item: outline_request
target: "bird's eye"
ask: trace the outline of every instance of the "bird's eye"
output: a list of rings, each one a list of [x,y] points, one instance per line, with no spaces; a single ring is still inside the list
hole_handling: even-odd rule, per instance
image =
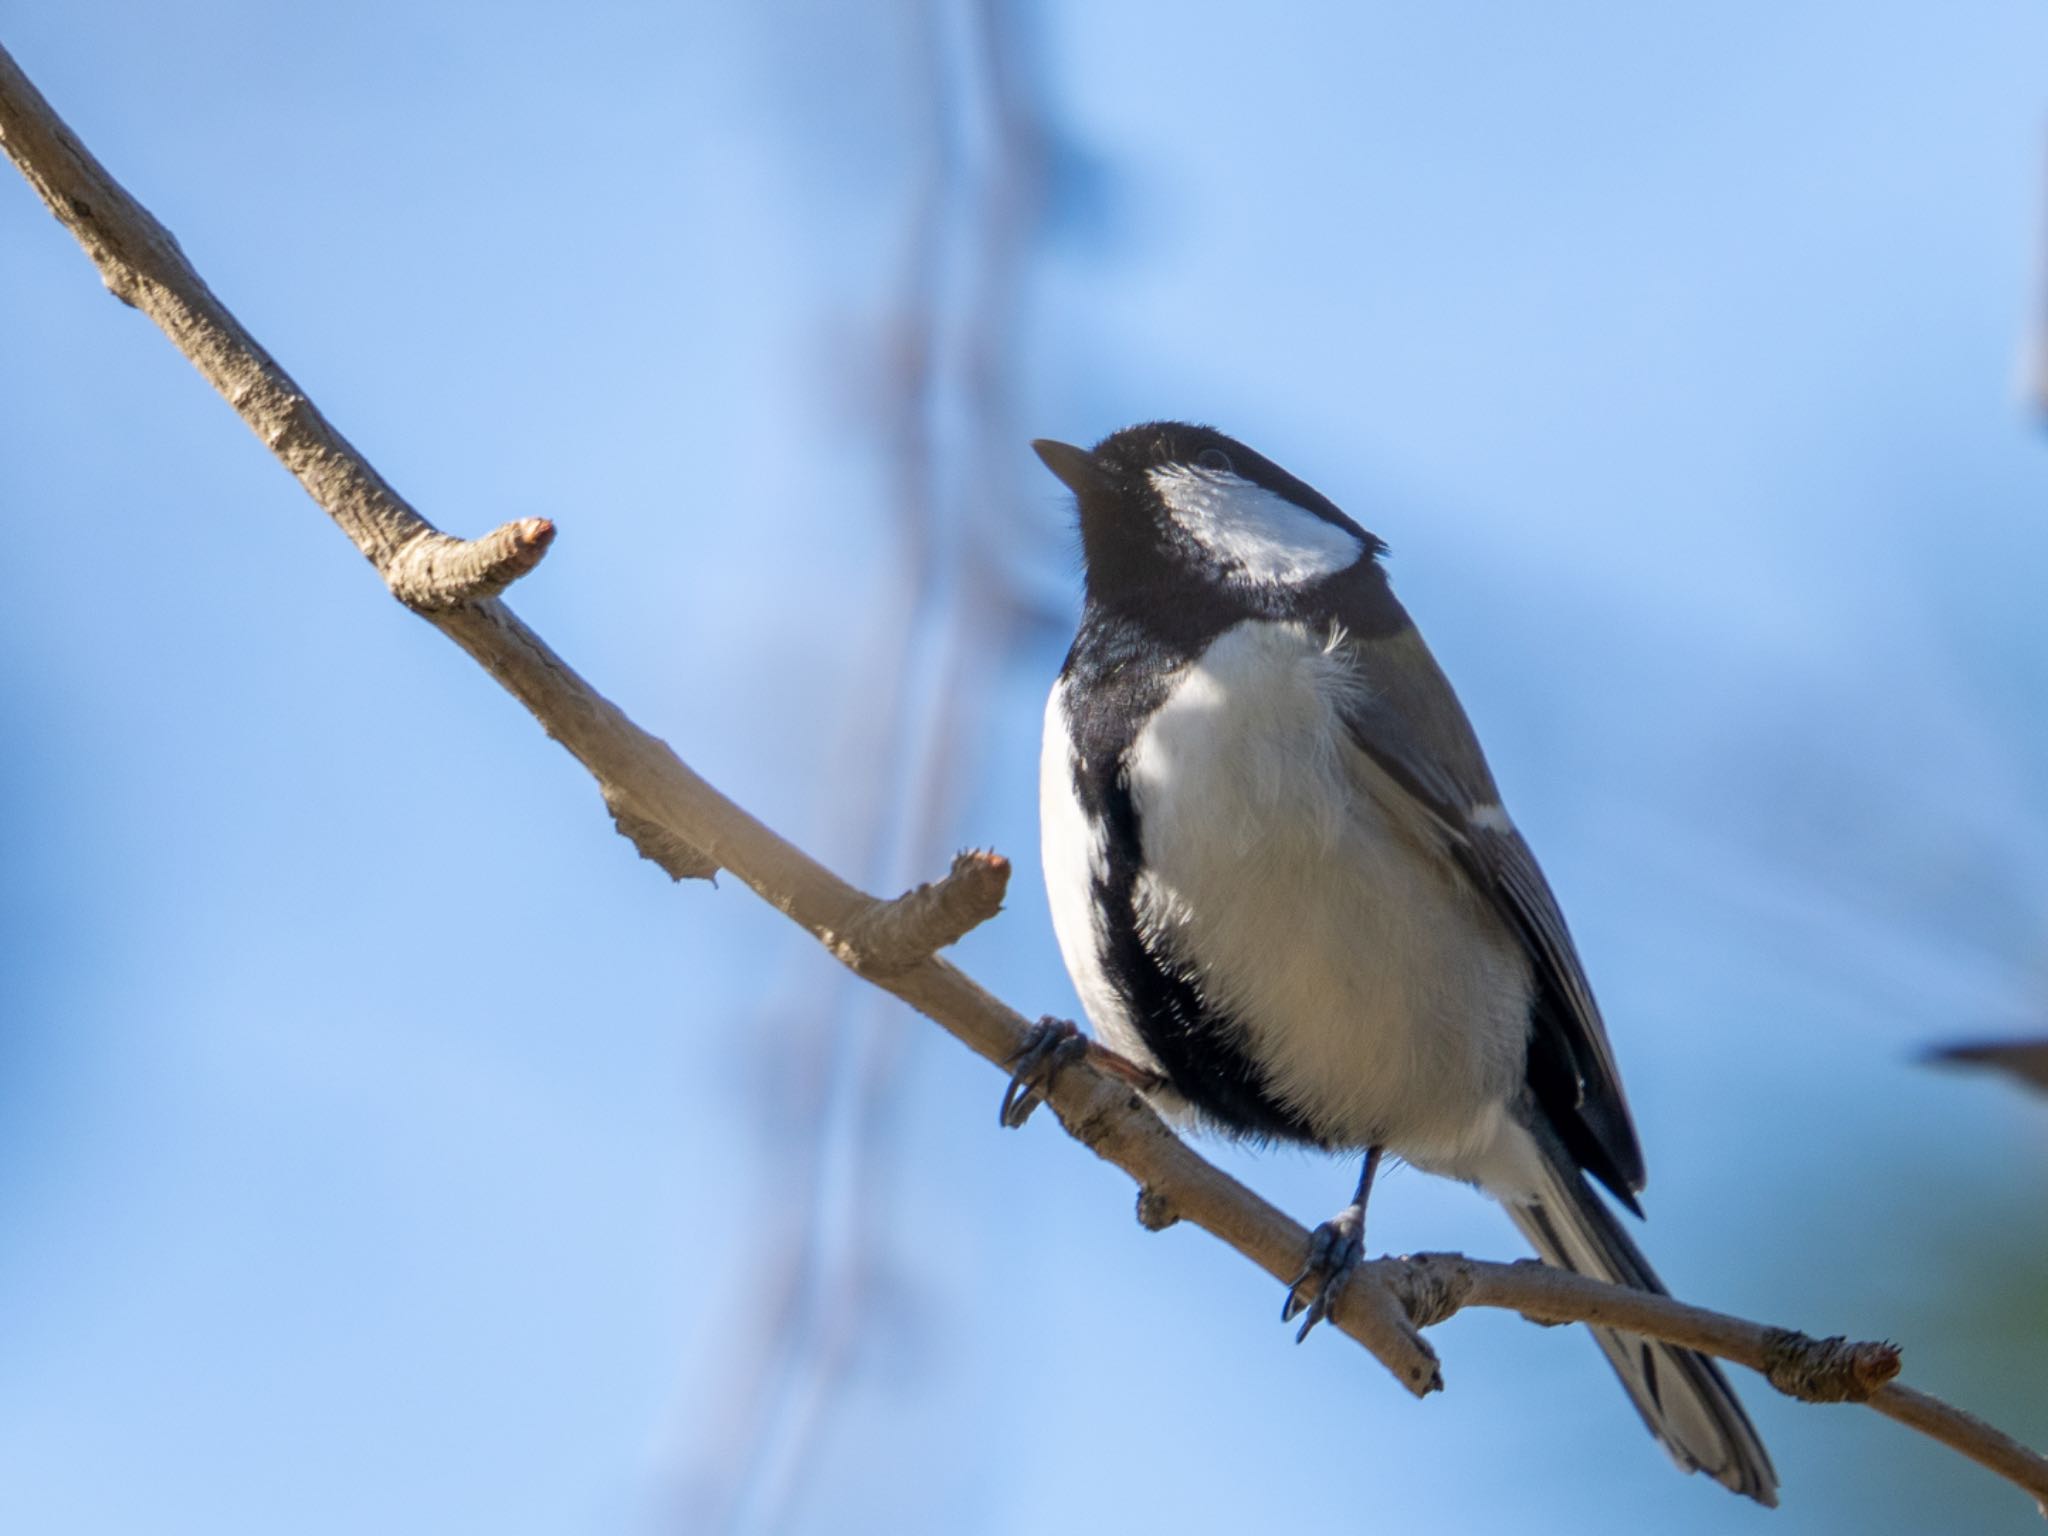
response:
[[[1220,473],[1234,473],[1234,467],[1228,454],[1219,448],[1211,447],[1202,450],[1196,457],[1196,465],[1205,470]]]

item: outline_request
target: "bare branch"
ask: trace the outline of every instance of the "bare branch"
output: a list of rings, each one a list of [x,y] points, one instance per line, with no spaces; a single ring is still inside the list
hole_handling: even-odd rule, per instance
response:
[[[622,828],[646,853],[649,847],[627,824],[661,819],[654,808],[674,793],[678,762],[664,744],[640,730],[592,690],[510,613],[494,605],[495,595],[539,562],[555,535],[552,523],[538,518],[509,524],[473,542],[442,534],[391,488],[218,300],[191,266],[173,236],[111,177],[61,120],[4,49],[0,49],[0,143],[55,217],[77,238],[115,297],[147,314],[229,403],[376,568],[395,597],[446,631],[543,720],[542,724],[595,774]],[[674,875],[709,876],[718,864],[700,848],[680,845],[671,820],[666,844],[653,857]]]
[[[436,531],[372,469],[210,291],[186,259],[175,238],[111,177],[47,104],[4,50],[0,50],[0,142],[51,211],[77,238],[113,295],[153,319],[371,561],[401,601],[424,609],[445,606],[467,587],[476,595],[493,595],[538,561],[553,533],[541,519],[510,525],[471,546]]]
[[[1026,1021],[944,960],[911,954],[955,925],[968,890],[985,900],[996,860],[894,903],[877,903],[733,804],[593,690],[493,596],[434,607],[432,595],[491,589],[537,558],[546,536],[538,530],[490,535],[476,556],[420,555],[426,617],[475,658],[595,775],[622,829],[672,873],[727,868],[789,918],[835,949],[863,932],[906,968],[877,975],[869,958],[863,972],[992,1062],[1009,1061],[1025,1041]],[[2048,1503],[2048,1460],[1962,1411],[1886,1381],[1897,1360],[1891,1345],[1821,1341],[1527,1262],[1499,1265],[1446,1254],[1366,1264],[1340,1297],[1332,1321],[1373,1353],[1417,1396],[1442,1387],[1437,1357],[1420,1330],[1467,1305],[1507,1308],[1544,1323],[1597,1322],[1746,1364],[1795,1396],[1858,1400],[1952,1447]],[[207,290],[162,227],[107,176],[0,50],[0,141],[60,220],[79,238],[116,296],[145,310],[243,415],[388,580],[418,539],[439,536],[377,476]],[[1305,1229],[1207,1161],[1169,1129],[1130,1085],[1084,1056],[1043,1090],[1067,1132],[1138,1181],[1146,1226],[1184,1220],[1204,1228],[1282,1282],[1292,1277],[1308,1239]]]
[[[1756,1370],[1781,1392],[1805,1402],[1859,1402],[1946,1445],[2032,1494],[2048,1514],[2048,1459],[1968,1412],[1895,1382],[1901,1351],[1891,1343],[1825,1339],[1712,1312],[1666,1296],[1631,1290],[1527,1260],[1504,1265],[1447,1253],[1372,1261],[1358,1271],[1340,1301],[1338,1317],[1346,1321],[1362,1284],[1398,1297],[1412,1326],[1430,1326],[1465,1306],[1502,1307],[1544,1324],[1587,1323],[1606,1325],[1692,1349]]]
[[[957,854],[948,874],[939,881],[926,883],[890,901],[875,903],[856,918],[846,931],[828,938],[828,945],[848,967],[872,979],[900,975],[1000,912],[1010,876],[1009,861],[992,851],[970,850]]]

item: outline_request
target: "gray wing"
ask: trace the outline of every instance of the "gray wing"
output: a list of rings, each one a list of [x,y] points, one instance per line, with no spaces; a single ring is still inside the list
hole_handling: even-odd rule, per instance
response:
[[[1558,904],[1526,843],[1505,815],[1478,741],[1453,691],[1411,623],[1392,626],[1381,622],[1343,643],[1364,685],[1344,713],[1353,741],[1418,809],[1422,823],[1520,938],[1531,960],[1536,980],[1528,1085],[1567,1148],[1632,1211],[1645,1177],[1642,1155],[1602,1019]]]

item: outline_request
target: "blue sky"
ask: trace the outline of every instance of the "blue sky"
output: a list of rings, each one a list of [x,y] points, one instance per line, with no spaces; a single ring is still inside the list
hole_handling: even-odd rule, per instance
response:
[[[1681,1294],[1792,1325],[1898,1338],[1912,1378],[2048,1443],[2044,1107],[1999,1084],[1918,1066],[1929,1042],[2040,1024],[2048,1009],[2048,659],[2039,622],[2048,439],[2016,387],[2039,296],[2048,17],[2023,4],[1220,8],[1057,5],[1012,16],[993,41],[958,7],[76,4],[9,13],[0,40],[252,330],[397,486],[452,532],[547,514],[562,536],[514,604],[587,677],[758,814],[876,884],[929,876],[954,845],[996,845],[1017,862],[1010,912],[961,946],[962,963],[1025,1012],[1072,1012],[1036,875],[1038,711],[1078,595],[1062,496],[1023,445],[1165,415],[1211,420],[1291,467],[1391,543],[1394,580],[1454,680],[1572,920],[1610,1020],[1652,1165],[1643,1243]],[[590,782],[469,661],[404,612],[153,327],[108,299],[67,235],[14,183],[0,207],[0,501],[10,530],[0,660],[0,1527],[76,1531],[1243,1530],[1273,1522],[1633,1531],[2035,1529],[2026,1501],[1872,1416],[1745,1394],[1785,1478],[1775,1517],[1666,1465],[1586,1340],[1485,1316],[1441,1329],[1449,1391],[1420,1405],[1335,1338],[1295,1350],[1268,1281],[1195,1232],[1142,1233],[1123,1180],[1042,1124],[997,1134],[998,1076],[923,1023],[861,998],[734,882],[675,889],[611,835]],[[1373,1245],[1518,1253],[1509,1225],[1470,1192],[1399,1172],[1375,1196]],[[991,48],[1045,136],[1045,199],[1003,224],[986,60]],[[1307,1222],[1335,1209],[1353,1175],[1321,1158],[1223,1147],[1216,1155]],[[818,1227],[817,1305],[760,1355],[781,1233]],[[927,507],[941,580],[915,583],[899,539],[908,504]],[[930,380],[900,409],[908,317],[929,323]],[[963,549],[1000,559],[992,608]]]

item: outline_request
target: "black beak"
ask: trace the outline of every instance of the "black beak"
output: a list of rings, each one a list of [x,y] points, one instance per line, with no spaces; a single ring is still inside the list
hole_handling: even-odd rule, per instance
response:
[[[1113,479],[1090,451],[1052,439],[1037,439],[1031,446],[1050,471],[1078,496],[1111,490]]]

